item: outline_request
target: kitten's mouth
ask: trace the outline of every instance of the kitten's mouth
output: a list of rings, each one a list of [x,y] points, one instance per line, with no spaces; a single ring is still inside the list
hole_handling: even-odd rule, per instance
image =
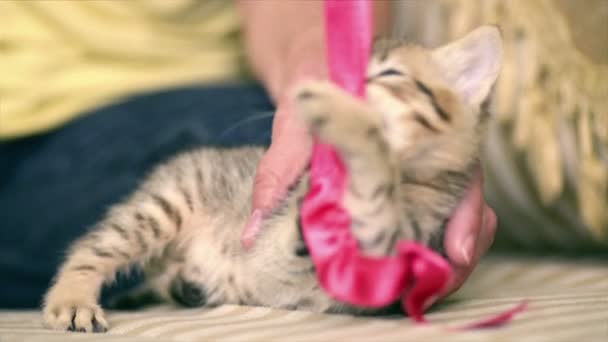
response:
[[[207,298],[207,294],[205,289],[199,284],[185,280],[181,276],[177,276],[173,281],[170,287],[170,294],[172,299],[179,304],[188,307],[196,307],[203,306],[206,302]]]

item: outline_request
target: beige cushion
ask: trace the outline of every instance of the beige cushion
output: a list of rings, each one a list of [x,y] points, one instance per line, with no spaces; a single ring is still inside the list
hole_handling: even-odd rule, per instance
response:
[[[434,323],[426,326],[415,326],[408,319],[400,317],[358,318],[342,315],[328,315],[250,307],[227,306],[211,309],[177,309],[166,306],[139,312],[109,312],[111,329],[106,335],[56,332],[42,328],[39,311],[8,311],[0,312],[0,341],[60,341],[83,340],[98,339],[102,341],[269,341],[273,340],[306,341],[472,341],[605,341],[608,337],[608,268],[605,260],[521,259],[493,257],[483,262],[463,289],[431,311],[428,318]],[[512,323],[500,329],[466,332],[451,331],[447,328],[458,326],[510,308],[527,299],[530,307]]]

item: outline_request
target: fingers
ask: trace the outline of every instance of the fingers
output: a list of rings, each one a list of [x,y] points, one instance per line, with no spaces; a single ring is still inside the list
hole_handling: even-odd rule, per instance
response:
[[[492,244],[496,230],[497,218],[492,208],[485,206],[483,211],[482,224],[473,255],[474,256],[470,264],[463,266],[456,264],[453,265],[454,276],[451,283],[445,291],[444,296],[448,295],[459,289],[475,268],[480,258],[485,254]]]
[[[263,215],[262,211],[258,209],[254,209],[246,224],[241,236],[241,244],[243,248],[248,249],[252,247],[259,232],[261,226],[261,222]]]
[[[496,230],[497,220],[496,215],[492,209],[484,203],[482,184],[483,182],[481,172],[478,172],[474,179],[473,184],[454,213],[446,228],[445,243],[446,250],[448,257],[452,263],[454,271],[454,277],[451,284],[445,292],[445,295],[452,293],[460,287],[472,272],[478,261],[487,251],[492,244]]]
[[[472,185],[459,205],[447,225],[444,242],[447,254],[452,263],[458,266],[463,267],[470,265],[474,262],[475,253],[482,225],[484,202],[483,202],[482,179],[481,173],[477,172]]]
[[[475,254],[475,258],[478,259],[482,257],[489,249],[494,241],[496,231],[497,223],[497,217],[493,209],[486,205],[484,209],[482,228],[478,239],[478,243],[476,247]]]
[[[297,178],[306,166],[310,157],[312,141],[305,126],[296,116],[291,113],[290,108],[283,106],[278,109],[273,126],[273,140],[269,149],[260,161],[254,181],[252,204],[253,210],[241,237],[242,246],[248,249],[252,246],[259,231],[260,225],[265,214],[274,208],[278,202],[283,198],[288,188]]]
[[[305,125],[297,116],[292,114],[292,107],[287,104],[278,109],[273,126],[273,138],[271,146],[262,159],[259,165],[254,182],[253,201],[253,210],[270,211],[284,195],[287,189],[301,173],[309,161],[311,150],[312,140]]]

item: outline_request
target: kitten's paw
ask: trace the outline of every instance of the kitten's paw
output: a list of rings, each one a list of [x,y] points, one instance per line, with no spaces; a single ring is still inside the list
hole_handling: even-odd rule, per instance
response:
[[[335,86],[328,82],[311,81],[301,84],[295,92],[295,102],[297,109],[299,115],[308,125],[315,134],[324,126],[327,121],[329,116],[334,112],[333,105],[333,98],[338,91]]]
[[[344,154],[356,153],[360,154],[367,151],[373,154],[378,153],[378,142],[382,143],[378,128],[382,116],[371,108],[368,103],[354,97],[330,82],[316,81],[310,81],[302,84],[296,91],[295,102],[298,113],[307,125],[312,133],[318,136],[324,141],[334,145]]]
[[[97,333],[106,332],[109,326],[104,313],[100,306],[94,302],[89,302],[77,300],[71,300],[67,298],[65,300],[59,301],[48,300],[43,310],[43,320],[45,325],[50,328],[56,330],[63,330],[81,332],[93,332]]]

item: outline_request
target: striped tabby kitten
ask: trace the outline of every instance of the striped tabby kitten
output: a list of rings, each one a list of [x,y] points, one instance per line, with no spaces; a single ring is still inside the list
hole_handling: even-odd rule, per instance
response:
[[[248,251],[241,250],[239,236],[251,209],[250,202],[254,172],[264,150],[257,148],[203,149],[183,154],[159,167],[129,199],[111,209],[104,220],[73,245],[44,301],[44,322],[52,329],[93,332],[107,331],[108,321],[97,302],[103,285],[113,280],[117,272],[134,265],[144,267],[147,283],[128,296],[128,301],[153,296],[188,306],[212,306],[226,303],[256,305],[324,312],[359,312],[363,310],[334,301],[320,289],[298,225],[298,204],[308,188],[305,174],[280,206],[266,219],[255,247]],[[415,239],[440,249],[443,227],[469,182],[478,154],[486,119],[481,107],[498,75],[501,61],[500,35],[496,27],[481,27],[460,40],[435,50],[429,50],[392,40],[378,40],[368,69],[366,101],[357,100],[330,83],[314,82],[303,85],[294,95],[297,110],[312,131],[338,148],[352,174],[343,203],[353,216],[353,232],[366,252],[376,255],[390,254],[397,239]]]

